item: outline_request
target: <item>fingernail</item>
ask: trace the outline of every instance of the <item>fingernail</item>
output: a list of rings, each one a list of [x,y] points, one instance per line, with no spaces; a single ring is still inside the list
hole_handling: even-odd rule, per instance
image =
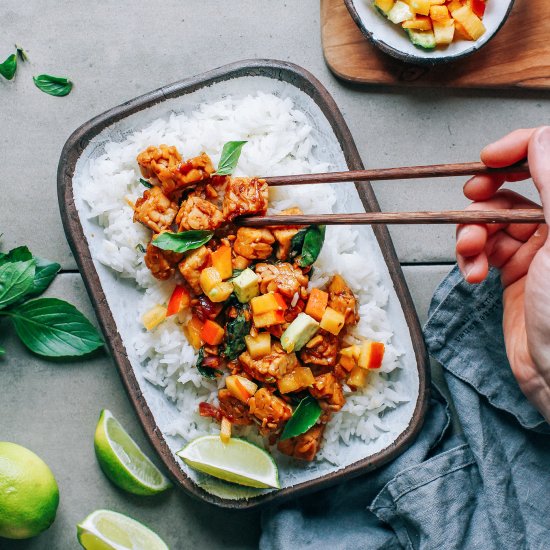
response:
[[[462,272],[465,280],[467,280],[469,276],[473,271],[475,267],[475,263],[473,262],[465,262]]]
[[[542,153],[550,154],[550,127],[545,127],[539,131],[535,140],[537,145],[541,150]]]

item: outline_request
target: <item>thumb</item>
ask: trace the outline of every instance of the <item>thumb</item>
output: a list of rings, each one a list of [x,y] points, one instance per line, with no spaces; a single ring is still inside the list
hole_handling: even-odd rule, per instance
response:
[[[530,139],[528,151],[528,158],[531,175],[534,182],[538,190],[542,201],[546,222],[550,224],[550,127],[546,126],[536,130]]]

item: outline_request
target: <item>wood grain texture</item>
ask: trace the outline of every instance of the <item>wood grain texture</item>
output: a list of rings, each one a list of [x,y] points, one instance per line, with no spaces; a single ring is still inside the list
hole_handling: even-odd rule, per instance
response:
[[[343,214],[300,215],[277,215],[260,217],[243,218],[235,221],[238,225],[250,227],[261,227],[279,225],[298,225],[302,226],[315,224],[322,225],[342,225],[409,224],[434,224],[499,223],[520,223],[525,224],[546,223],[542,209],[505,209],[498,211],[480,211],[468,210],[432,212],[428,211],[408,212],[374,212]]]
[[[269,186],[295,185],[329,183],[340,183],[354,181],[381,181],[443,177],[489,174],[524,174],[527,178],[530,172],[528,164],[524,162],[500,168],[490,168],[480,162],[472,162],[468,163],[460,163],[403,167],[382,168],[339,172],[332,172],[269,177],[263,178]]]
[[[462,88],[516,88],[550,89],[550,41],[548,37],[548,22],[550,18],[550,2],[546,0],[517,0],[508,20],[492,41],[479,51],[462,60],[433,67],[419,67],[401,62],[385,54],[367,40],[355,24],[346,7],[343,0],[321,0],[321,30],[324,56],[327,64],[333,73],[344,80],[356,83],[388,85],[439,86]]]

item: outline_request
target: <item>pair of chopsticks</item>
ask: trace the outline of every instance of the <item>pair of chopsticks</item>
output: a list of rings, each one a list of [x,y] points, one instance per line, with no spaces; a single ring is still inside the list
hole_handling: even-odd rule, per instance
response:
[[[345,214],[305,215],[282,215],[242,218],[235,221],[241,226],[256,227],[275,225],[309,225],[314,224],[337,225],[384,224],[454,224],[477,223],[545,223],[542,209],[534,208],[532,209],[509,209],[489,211],[449,211],[433,212],[429,211],[415,212],[373,212]],[[502,168],[489,168],[481,162],[467,163],[391,168],[271,177],[264,178],[269,186],[295,185],[389,180],[493,174],[521,174],[529,177],[529,165],[525,162]]]

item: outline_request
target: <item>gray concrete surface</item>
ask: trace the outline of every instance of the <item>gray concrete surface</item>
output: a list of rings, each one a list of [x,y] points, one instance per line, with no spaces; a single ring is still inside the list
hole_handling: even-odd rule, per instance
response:
[[[51,2],[4,0],[0,6],[0,58],[5,59],[16,41],[29,51],[30,64],[21,64],[14,82],[0,81],[0,158],[2,162],[0,224],[4,249],[25,243],[41,255],[61,262],[65,271],[76,268],[61,227],[56,194],[56,168],[62,145],[72,131],[88,119],[121,102],[166,84],[236,60],[251,58],[273,58],[292,61],[312,71],[332,93],[346,118],[367,167],[475,160],[482,145],[514,128],[548,123],[548,93],[538,92],[497,92],[363,88],[346,85],[335,79],[324,65],[319,30],[318,0],[235,0],[140,2],[104,0]],[[97,508],[104,507],[123,511],[153,527],[174,549],[199,548],[256,548],[259,535],[259,514],[233,514],[203,505],[176,491],[157,499],[131,498],[117,490],[100,474],[92,449],[93,431],[100,409],[108,406],[145,448],[150,451],[126,397],[115,368],[107,356],[71,363],[48,363],[27,353],[4,323],[0,327],[0,344],[8,351],[0,363],[0,439],[16,441],[38,452],[51,466],[62,488],[58,519],[50,530],[34,540],[15,542],[0,540],[0,549],[76,549],[75,523]],[[448,270],[453,257],[454,227],[397,227],[391,230],[400,260],[407,265],[404,269],[422,321],[425,317],[433,289]],[[383,210],[452,209],[464,207],[460,180],[375,183]],[[61,274],[50,292],[73,302],[91,315],[89,302],[78,274]],[[71,77],[76,86],[66,98],[49,97],[34,87],[31,76],[42,73]]]

